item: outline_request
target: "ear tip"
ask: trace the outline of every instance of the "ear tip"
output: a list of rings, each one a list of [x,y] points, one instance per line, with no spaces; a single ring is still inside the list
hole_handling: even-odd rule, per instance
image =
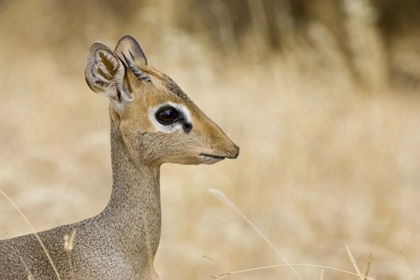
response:
[[[94,51],[101,50],[111,51],[105,44],[99,41],[95,41],[91,46],[90,48],[90,52]]]
[[[120,38],[118,42],[122,41],[127,39],[132,40],[137,42],[137,39],[133,36],[129,34],[126,34],[124,35]]]
[[[133,44],[133,43],[135,44],[139,44],[137,39],[133,36],[129,34],[127,34],[123,36],[118,40],[117,45],[121,43],[121,42],[128,41]]]
[[[105,46],[105,44],[99,41],[96,41],[92,43],[91,48],[97,48],[103,46]]]

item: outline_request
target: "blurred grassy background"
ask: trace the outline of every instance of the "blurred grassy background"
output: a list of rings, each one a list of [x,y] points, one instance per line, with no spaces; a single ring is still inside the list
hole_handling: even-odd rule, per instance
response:
[[[231,271],[283,262],[236,213],[212,197],[207,191],[209,187],[221,189],[257,225],[292,263],[308,263],[332,266],[354,271],[343,246],[348,243],[363,272],[370,252],[374,257],[370,275],[379,279],[416,279],[401,250],[420,274],[420,221],[416,215],[420,209],[420,95],[420,4],[418,0],[216,0],[104,1],[0,0],[0,188],[10,195],[39,230],[77,221],[96,214],[104,208],[110,196],[111,180],[110,174],[108,101],[89,90],[83,78],[86,55],[91,43],[98,40],[113,48],[121,35],[132,34],[140,41],[151,64],[169,74],[189,95],[241,148],[241,156],[236,161],[226,161],[210,167],[163,166],[162,178],[163,232],[155,267],[168,279],[208,279],[208,274],[222,272],[213,262],[200,258],[202,254],[213,256]],[[24,222],[4,199],[0,199],[0,239],[30,232]],[[288,268],[281,268],[233,276],[229,279],[297,279]],[[318,279],[320,270],[311,268],[297,268],[308,279]],[[353,279],[355,278],[327,271],[323,279]]]

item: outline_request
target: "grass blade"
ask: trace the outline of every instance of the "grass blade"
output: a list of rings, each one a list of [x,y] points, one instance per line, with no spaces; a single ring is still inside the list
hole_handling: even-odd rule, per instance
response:
[[[224,193],[218,190],[211,188],[209,190],[210,193],[225,204],[232,208],[236,210],[239,215],[258,233],[264,240],[281,258],[287,265],[290,265],[286,258],[284,256],[269,240],[242,212]],[[303,279],[297,271],[291,265],[290,268],[296,275],[300,280],[304,280]]]
[[[46,255],[55,273],[58,280],[61,280],[61,278],[54,263],[51,258],[44,244],[34,228],[27,218],[20,209],[8,195],[1,190],[0,189],[0,194],[1,194],[8,200],[21,216],[25,221],[28,225],[37,239],[42,248]]]

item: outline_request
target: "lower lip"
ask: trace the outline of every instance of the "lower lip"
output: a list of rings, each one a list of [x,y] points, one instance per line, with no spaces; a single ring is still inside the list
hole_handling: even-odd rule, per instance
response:
[[[220,157],[208,155],[204,155],[202,153],[199,157],[201,158],[204,163],[215,163],[217,162],[225,159],[225,157]]]

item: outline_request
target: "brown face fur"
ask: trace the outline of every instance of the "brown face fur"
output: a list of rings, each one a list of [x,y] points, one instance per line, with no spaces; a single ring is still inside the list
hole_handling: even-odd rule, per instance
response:
[[[206,116],[168,76],[153,68],[144,64],[144,60],[134,58],[135,71],[122,62],[121,55],[117,56],[118,46],[115,52],[110,51],[107,47],[100,43],[94,43],[89,54],[86,69],[86,79],[90,87],[96,92],[111,98],[111,106],[110,106],[112,122],[121,134],[133,160],[140,164],[159,165],[166,163],[193,164],[212,164],[226,158],[236,158],[239,153],[239,147],[234,144],[215,123]],[[180,120],[169,125],[161,124],[156,118],[156,113],[164,106],[173,108],[180,114]],[[149,80],[140,79],[134,74],[138,70],[148,76]],[[138,43],[131,40],[128,45]],[[141,46],[136,45],[133,52]],[[142,52],[136,54],[145,56]],[[183,125],[187,123],[188,129]],[[133,55],[129,49],[132,59]]]
[[[119,117],[119,127],[126,144],[133,156],[148,164],[161,164],[166,162],[184,164],[216,163],[220,158],[203,157],[203,154],[221,157],[236,158],[240,149],[224,134],[222,130],[203,113],[182,91],[174,92],[168,84],[174,85],[173,81],[155,69],[142,67],[144,72],[148,73],[152,83],[140,81],[130,72],[127,76],[127,81],[131,89],[134,100],[126,105],[121,113],[115,112]],[[169,104],[181,105],[188,112],[192,129],[187,133],[180,124],[171,132],[159,131],[153,121],[156,116],[150,112],[152,108],[159,108]]]

